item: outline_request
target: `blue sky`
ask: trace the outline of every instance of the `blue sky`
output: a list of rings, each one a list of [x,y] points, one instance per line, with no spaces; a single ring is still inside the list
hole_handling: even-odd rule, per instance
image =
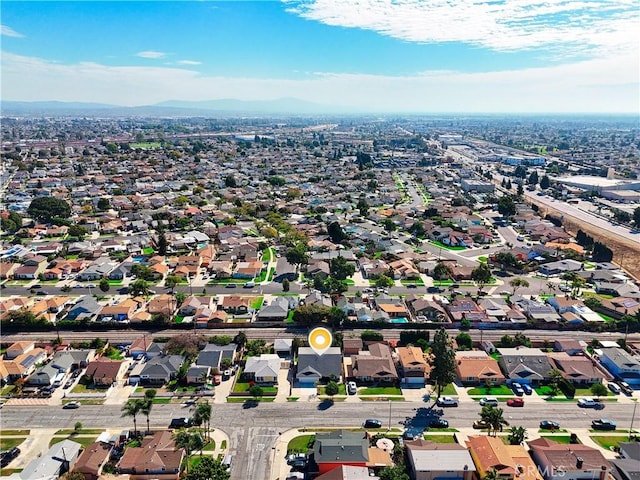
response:
[[[293,97],[350,111],[410,112],[639,112],[639,45],[640,17],[635,0],[432,0],[301,0],[249,2],[189,1],[40,2],[3,0],[0,5],[2,22],[2,99],[27,101],[48,100],[109,103],[120,105],[144,105],[170,100],[209,100],[227,98],[262,100]]]

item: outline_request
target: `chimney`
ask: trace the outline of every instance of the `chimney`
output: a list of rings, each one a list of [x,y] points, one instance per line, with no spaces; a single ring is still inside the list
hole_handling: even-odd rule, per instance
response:
[[[584,462],[582,457],[577,457],[576,460],[576,468],[578,469],[582,469],[583,465],[583,461]]]

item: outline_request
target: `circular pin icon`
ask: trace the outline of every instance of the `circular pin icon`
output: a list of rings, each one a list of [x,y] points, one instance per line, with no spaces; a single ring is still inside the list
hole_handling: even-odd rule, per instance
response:
[[[317,355],[321,355],[327,351],[331,347],[332,343],[332,336],[331,332],[327,329],[323,327],[316,327],[309,333],[308,340],[310,346]]]

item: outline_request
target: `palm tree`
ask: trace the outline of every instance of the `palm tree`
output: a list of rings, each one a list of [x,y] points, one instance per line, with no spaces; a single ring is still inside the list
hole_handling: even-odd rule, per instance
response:
[[[510,430],[508,438],[511,445],[521,445],[528,436],[526,428],[519,426],[513,426]]]
[[[488,432],[490,435],[492,431],[495,437],[498,431],[501,431],[503,426],[507,426],[510,424],[503,417],[504,412],[502,408],[494,407],[490,405],[483,406],[480,414],[482,420],[486,422],[489,427]]]
[[[128,416],[133,417],[134,429],[134,436],[137,436],[137,423],[136,418],[137,414],[141,412],[144,402],[142,399],[129,399],[123,406],[121,410],[123,418]]]
[[[157,393],[155,389],[149,389],[145,391],[145,397],[143,401],[143,404],[141,408],[141,412],[146,416],[147,428],[147,434],[150,430],[150,425],[149,418],[151,411],[153,407],[153,400]]]
[[[497,470],[495,466],[490,469],[492,470],[488,470],[482,478],[482,480],[497,480],[499,479],[499,475]]]
[[[201,451],[204,446],[204,442],[201,435],[197,432],[193,432],[183,428],[176,432],[173,437],[176,449],[183,448],[185,449],[187,458],[185,468],[188,473],[189,459],[192,451],[197,450]]]
[[[529,283],[526,279],[520,278],[514,278],[509,282],[510,286],[513,288],[513,294],[514,296],[518,288],[523,287],[529,287]]]
[[[212,414],[212,408],[210,404],[206,401],[197,404],[196,409],[194,416],[195,418],[200,420],[205,426],[206,438],[208,441],[210,438],[210,422]]]
[[[555,284],[552,282],[547,282],[546,286],[548,290],[549,293],[554,292],[555,292],[556,288],[557,288]]]

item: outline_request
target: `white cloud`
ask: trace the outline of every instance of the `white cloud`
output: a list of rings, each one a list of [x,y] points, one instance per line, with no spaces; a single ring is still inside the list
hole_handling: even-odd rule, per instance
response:
[[[181,60],[176,62],[176,63],[180,65],[189,65],[193,66],[200,65],[203,63],[199,61],[187,60]]]
[[[188,68],[108,66],[96,63],[63,64],[2,52],[3,98],[7,100],[38,101],[50,100],[110,103],[129,106],[151,104],[171,99],[195,101],[228,98],[259,100],[294,97],[330,106],[344,106],[346,111],[409,112],[637,112],[640,101],[638,82],[639,60],[636,54],[623,54],[606,58],[540,68],[476,73],[463,73],[452,71],[430,71],[408,76],[389,76],[317,72],[301,79],[286,79],[206,76]]]
[[[349,0],[283,0],[289,11],[306,18],[330,25],[372,30],[384,35],[407,41],[428,43],[461,42],[500,51],[511,51],[534,48],[552,49],[567,55],[578,55],[592,50],[610,52],[623,49],[637,48],[640,11],[633,0],[605,0],[599,1],[577,0],[442,0]]]
[[[138,53],[135,55],[142,58],[153,59],[159,59],[164,58],[168,55],[167,54],[163,52],[151,51],[143,51]]]
[[[0,35],[5,36],[17,38],[24,38],[24,35],[16,31],[10,27],[5,25],[0,25]]]

